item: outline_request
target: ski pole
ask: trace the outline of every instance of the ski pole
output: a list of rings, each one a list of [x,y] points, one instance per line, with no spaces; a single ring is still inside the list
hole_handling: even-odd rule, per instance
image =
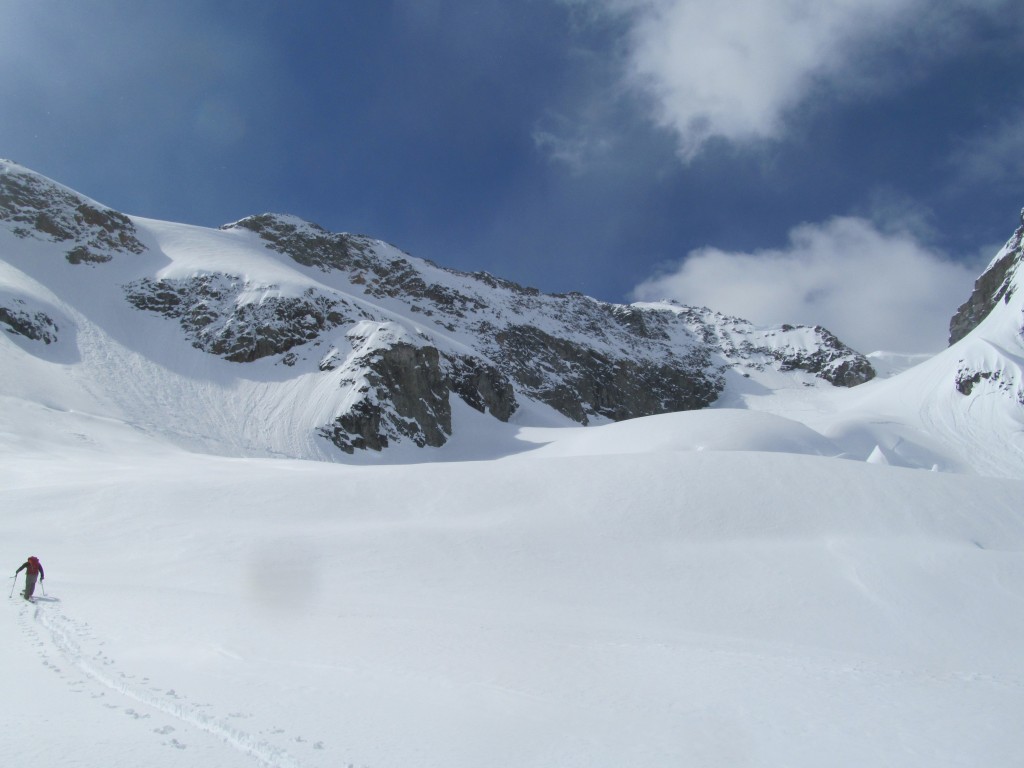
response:
[[[10,592],[9,598],[13,597],[14,589],[15,591],[17,575],[16,575],[12,577],[12,585],[11,594]]]
[[[46,595],[44,581],[44,579],[40,579],[40,587],[42,591],[43,596],[45,597]]]

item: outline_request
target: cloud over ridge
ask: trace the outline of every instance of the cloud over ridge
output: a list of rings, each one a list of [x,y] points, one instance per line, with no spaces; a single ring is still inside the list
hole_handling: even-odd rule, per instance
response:
[[[791,230],[787,247],[759,250],[751,253],[731,252],[711,247],[694,250],[675,267],[636,286],[631,297],[639,301],[673,299],[689,305],[702,305],[761,324],[800,323],[823,325],[859,351],[936,352],[946,346],[949,317],[968,296],[976,274],[972,268],[950,261],[944,254],[925,245],[907,231],[887,231],[860,217],[835,217],[823,223],[800,225]]]

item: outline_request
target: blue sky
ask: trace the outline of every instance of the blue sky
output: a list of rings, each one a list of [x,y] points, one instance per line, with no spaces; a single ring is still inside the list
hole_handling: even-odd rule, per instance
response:
[[[974,278],[1014,229],[1024,202],[1024,6],[1017,0],[390,0],[286,3],[268,0],[156,3],[79,0],[0,0],[0,153],[127,213],[212,227],[264,211],[293,213],[332,229],[370,234],[444,266],[489,272],[550,292],[580,291],[609,302],[671,297],[763,323],[822,323],[860,350],[936,351],[944,345],[949,315],[969,294]]]

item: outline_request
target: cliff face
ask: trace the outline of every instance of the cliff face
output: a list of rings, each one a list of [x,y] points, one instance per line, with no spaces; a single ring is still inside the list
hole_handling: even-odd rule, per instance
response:
[[[954,385],[959,393],[967,397],[977,397],[994,394],[1000,399],[1009,398],[1024,405],[1024,373],[1019,362],[1024,354],[1024,293],[1020,290],[1021,262],[1024,257],[1024,211],[1021,212],[1021,224],[978,279],[968,300],[957,310],[950,323],[950,351],[960,351]]]
[[[986,270],[975,283],[974,290],[966,302],[960,306],[950,321],[949,345],[961,340],[977,327],[980,323],[1001,301],[1007,303],[1012,298],[1015,285],[1015,276],[1021,261],[1024,238],[1024,209],[1021,213],[1021,225]]]
[[[0,164],[0,223],[6,227],[8,249],[27,239],[58,245],[68,268],[108,270],[113,299],[150,316],[166,317],[195,349],[241,366],[270,361],[299,376],[325,376],[338,388],[332,417],[314,428],[317,434],[344,452],[383,449],[395,441],[438,447],[452,434],[452,397],[505,422],[528,400],[543,404],[581,424],[702,408],[719,398],[731,369],[747,376],[768,370],[838,386],[855,386],[875,375],[868,361],[821,327],[758,328],[743,320],[676,303],[613,305],[578,294],[548,295],[484,273],[459,273],[412,257],[380,241],[359,235],[337,234],[295,217],[269,214],[250,217],[216,230],[189,229],[189,246],[163,247],[153,224],[110,210],[14,164]],[[18,293],[0,294],[0,320],[10,332],[46,342],[59,332],[52,319]]]

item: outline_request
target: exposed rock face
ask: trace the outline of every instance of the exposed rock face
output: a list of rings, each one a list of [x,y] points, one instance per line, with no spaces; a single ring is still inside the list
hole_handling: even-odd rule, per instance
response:
[[[1003,255],[994,262],[977,280],[970,298],[960,306],[950,322],[949,344],[952,345],[966,336],[985,318],[1000,301],[1008,302],[1013,294],[1013,278],[1021,261],[1024,238],[1024,209],[1021,213],[1021,225],[1007,243],[1003,250]]]
[[[1012,383],[1004,381],[1000,371],[983,371],[975,370],[967,366],[961,366],[957,373],[955,384],[957,391],[966,396],[971,395],[975,387],[983,381],[990,382],[1003,392],[1012,392]]]
[[[0,164],[0,221],[14,224],[13,232],[18,236],[69,243],[66,259],[73,264],[96,264],[108,261],[117,253],[141,253],[146,249],[137,238],[135,226],[126,215],[96,204],[81,196],[42,177],[9,164]]]
[[[346,333],[352,352],[343,359],[335,347],[319,364],[322,371],[337,371],[340,385],[347,390],[350,403],[331,423],[320,428],[319,433],[343,451],[351,453],[356,449],[382,450],[393,441],[409,440],[419,447],[443,445],[452,434],[450,393],[454,393],[473,408],[506,422],[518,406],[512,384],[499,370],[472,357],[440,353],[438,349],[411,335],[396,324],[364,321]]]
[[[265,357],[284,353],[298,345],[316,340],[323,332],[357,320],[360,316],[343,301],[308,290],[299,297],[281,296],[276,286],[254,285],[237,276],[219,274],[198,276],[187,280],[141,280],[125,286],[126,297],[135,307],[177,319],[195,347],[235,362],[250,362]]]
[[[1013,356],[1013,350],[1019,355],[1024,342],[1024,297],[1019,289],[1021,263],[1024,258],[1024,211],[1021,211],[1021,224],[976,282],[971,297],[958,310],[950,321],[950,345],[961,342],[961,353],[954,381],[955,390],[966,397],[996,395],[999,399],[1010,398],[1018,404],[1024,404],[1024,382],[1019,364]],[[986,321],[985,336],[972,344],[976,329]]]
[[[709,349],[696,346],[680,355],[672,354],[661,360],[636,360],[602,351],[576,340],[560,338],[531,325],[511,325],[495,334],[493,356],[528,396],[546,403],[576,421],[585,424],[593,417],[598,416],[616,421],[637,416],[705,407],[716,399],[724,384],[721,374],[712,367]]]
[[[345,234],[334,234],[315,224],[292,217],[269,214],[255,215],[224,226],[222,230],[244,229],[257,233],[272,249],[286,254],[300,264],[317,268],[324,272],[335,270],[369,269],[375,262],[368,254],[372,253],[372,241],[366,238]]]
[[[451,434],[451,408],[448,397],[449,385],[440,364],[440,357],[437,349],[400,341],[387,348],[377,350],[362,361],[366,383],[361,390],[366,396],[329,426],[321,429],[320,433],[348,454],[359,448],[380,450],[389,446],[389,439],[408,438],[419,447],[443,445]]]
[[[509,419],[518,407],[513,384],[505,374],[495,366],[472,356],[446,355],[443,361],[446,372],[447,385],[451,391],[456,393],[466,403],[481,413],[488,413],[499,420],[505,422]]]
[[[853,387],[875,378],[875,372],[866,357],[844,344],[824,327],[783,325],[776,328],[759,328],[742,319],[723,315],[705,308],[696,308],[673,304],[664,305],[693,336],[700,339],[712,353],[726,361],[722,369],[753,370],[805,371],[836,386]]]
[[[288,216],[264,214],[223,226],[223,230],[246,229],[256,233],[272,248],[304,266],[313,267],[325,273],[343,272],[370,297],[378,299],[398,298],[411,304],[414,311],[423,311],[428,317],[438,313],[461,319],[469,313],[486,309],[486,303],[479,297],[462,294],[450,287],[428,282],[410,259],[399,251],[382,249],[382,242],[358,235],[330,233],[318,225]],[[503,285],[523,290],[513,283],[503,281]]]
[[[818,343],[809,350],[790,349],[786,350],[775,349],[768,352],[781,364],[780,370],[803,370],[817,375],[838,386],[851,387],[864,383],[875,377],[875,371],[866,359],[844,344],[825,328],[816,325],[812,330]],[[794,330],[793,326],[783,325],[781,330],[785,332]]]
[[[24,300],[15,298],[1,299],[7,306],[0,305],[0,323],[5,324],[9,333],[47,344],[57,341],[58,328],[54,321],[45,313],[41,311],[33,312],[27,308]]]

